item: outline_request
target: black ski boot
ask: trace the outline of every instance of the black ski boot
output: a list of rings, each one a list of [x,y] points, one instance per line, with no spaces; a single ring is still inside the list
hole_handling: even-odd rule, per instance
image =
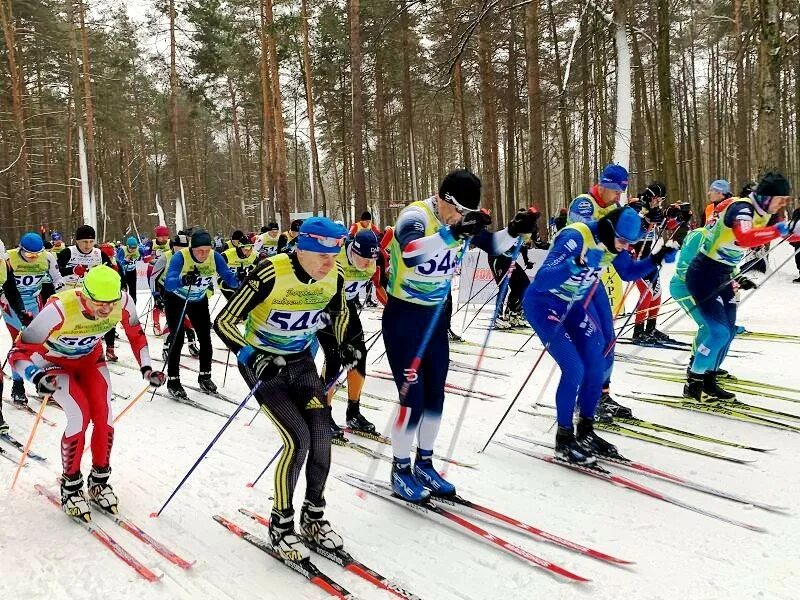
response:
[[[211,372],[201,372],[198,377],[198,384],[201,389],[206,392],[213,394],[218,392],[217,387],[211,379]]]
[[[331,435],[333,440],[340,440],[344,441],[345,437],[343,429],[336,423],[331,414],[329,415],[330,423]]]
[[[13,380],[12,384],[11,395],[12,400],[15,406],[22,407],[27,406],[28,402],[24,386],[24,381],[20,379],[18,380]]]
[[[376,434],[376,427],[361,414],[360,409],[359,401],[348,401],[348,405],[346,415],[346,420],[347,424],[351,429],[369,434]]]
[[[104,511],[114,514],[118,514],[118,499],[108,481],[111,471],[111,467],[93,467],[88,478],[87,483],[88,491],[90,499],[98,505]]]
[[[684,386],[683,395],[685,398],[694,400],[698,402],[712,402],[718,399],[714,396],[706,391],[704,383],[705,375],[695,373],[690,370],[687,373],[687,380]]]
[[[593,455],[610,458],[621,458],[621,457],[615,446],[597,435],[594,430],[594,423],[592,419],[587,419],[580,417],[576,426],[576,440],[578,445],[586,451]]]
[[[577,443],[574,432],[571,428],[564,428],[559,426],[557,430],[555,444],[555,457],[564,462],[580,466],[593,466],[596,462],[595,457]]]
[[[186,329],[186,336],[188,343],[188,348],[189,352],[192,357],[197,358],[200,356],[200,350],[197,344],[197,340],[196,335],[193,329]]]
[[[5,422],[2,410],[2,402],[0,402],[0,435],[8,434],[9,430],[9,425]],[[2,385],[0,385],[0,396],[2,393]]]
[[[717,381],[717,371],[708,371],[703,375],[704,391],[711,396],[724,401],[735,401],[736,395],[720,387]]]
[[[300,562],[309,558],[310,554],[308,549],[294,531],[294,512],[291,508],[285,511],[281,511],[273,508],[270,516],[269,535],[273,548],[283,560],[295,562]]]
[[[724,369],[719,369],[715,371],[717,380],[722,380],[732,382],[738,381],[738,378]]]
[[[62,509],[67,515],[76,519],[88,522],[91,521],[91,513],[89,505],[84,494],[83,487],[84,481],[81,473],[79,470],[77,473],[69,475],[63,473],[60,479],[61,495],[61,503]]]
[[[463,338],[455,333],[451,328],[448,328],[448,337],[449,341],[454,342],[462,342]]]
[[[301,538],[309,543],[334,552],[343,548],[343,540],[341,536],[332,529],[329,522],[324,519],[324,512],[325,504],[324,500],[319,504],[315,504],[308,500],[304,500],[301,511],[299,523]]]
[[[656,318],[647,319],[646,331],[650,338],[657,343],[666,343],[679,344],[678,340],[673,339],[665,333],[660,331],[656,327]]]
[[[627,418],[632,418],[633,414],[631,409],[618,403],[610,395],[609,390],[602,390],[598,409],[612,417]]]
[[[644,323],[635,323],[632,336],[632,343],[639,345],[648,345],[646,342],[648,338],[646,337],[644,327]]]
[[[167,390],[170,395],[174,398],[180,400],[185,400],[189,398],[185,390],[181,384],[179,377],[168,377],[167,386]]]

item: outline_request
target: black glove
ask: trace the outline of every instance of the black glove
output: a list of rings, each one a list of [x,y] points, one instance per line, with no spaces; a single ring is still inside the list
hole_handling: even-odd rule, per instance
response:
[[[27,311],[23,311],[17,314],[19,320],[24,327],[27,327],[33,320],[34,316],[31,312]]]
[[[52,395],[58,388],[55,375],[49,372],[50,371],[46,369],[36,373],[32,379],[38,395],[43,398]]]
[[[677,243],[672,240],[670,240],[663,245],[659,250],[650,255],[651,261],[657,266],[661,266],[662,262],[670,263],[674,262],[678,249]]]
[[[158,388],[166,383],[166,375],[161,371],[156,371],[149,367],[142,367],[141,370],[144,379],[153,387]]]
[[[270,354],[256,349],[251,346],[246,346],[241,349],[237,355],[238,361],[252,370],[261,381],[269,381],[278,375],[286,364],[285,360],[282,356]]]
[[[744,290],[748,290],[757,289],[758,285],[754,281],[743,275],[739,275],[733,279],[739,284],[740,288]]]
[[[660,206],[656,206],[648,211],[645,217],[650,223],[657,224],[661,224],[664,220],[664,212]]]
[[[154,296],[154,304],[155,308],[156,308],[163,312],[165,311],[165,302],[163,297],[159,294]]]
[[[539,217],[539,212],[532,208],[525,210],[521,210],[516,213],[514,217],[507,226],[508,232],[512,237],[516,237],[520,235],[532,233],[537,227],[537,221]]]
[[[342,367],[343,371],[348,371],[356,366],[362,357],[362,353],[359,349],[348,343],[345,343],[339,348]]]
[[[796,208],[793,212],[790,218],[789,225],[790,233],[794,233],[797,232],[798,226],[800,223],[800,208]]]
[[[189,286],[193,286],[197,284],[199,280],[199,273],[195,270],[189,272],[182,276],[181,280],[184,285]]]
[[[486,212],[482,211],[468,211],[459,222],[450,227],[451,234],[457,239],[463,239],[467,237],[473,236],[491,224],[492,222],[491,216]]]

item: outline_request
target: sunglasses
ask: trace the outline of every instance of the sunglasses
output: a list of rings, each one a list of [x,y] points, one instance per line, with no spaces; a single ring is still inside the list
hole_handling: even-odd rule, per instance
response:
[[[448,193],[445,193],[442,200],[449,204],[453,206],[458,213],[463,216],[472,210],[460,204],[455,198],[455,197]]]
[[[306,236],[311,238],[315,240],[323,246],[328,247],[341,247],[344,243],[345,238],[333,237],[324,236],[316,234],[304,232],[300,232],[299,235]]]

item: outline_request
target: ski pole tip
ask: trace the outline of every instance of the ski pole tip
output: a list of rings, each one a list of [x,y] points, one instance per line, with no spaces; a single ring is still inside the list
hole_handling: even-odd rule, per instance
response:
[[[246,486],[248,488],[252,488],[254,487],[254,483],[250,482],[251,483],[247,483]]]
[[[151,512],[149,515],[150,518],[157,518],[159,517],[159,513],[157,512]]]

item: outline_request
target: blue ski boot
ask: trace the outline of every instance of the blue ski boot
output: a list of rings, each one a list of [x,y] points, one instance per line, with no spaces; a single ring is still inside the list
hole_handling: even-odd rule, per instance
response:
[[[456,490],[454,485],[442,478],[433,466],[432,461],[433,451],[418,449],[414,466],[414,473],[417,479],[428,489],[432,495],[441,497],[452,496],[456,494]]]
[[[410,458],[401,459],[394,457],[391,475],[391,482],[394,493],[399,497],[407,501],[414,503],[423,503],[429,498],[430,493],[417,478],[411,468]]]

